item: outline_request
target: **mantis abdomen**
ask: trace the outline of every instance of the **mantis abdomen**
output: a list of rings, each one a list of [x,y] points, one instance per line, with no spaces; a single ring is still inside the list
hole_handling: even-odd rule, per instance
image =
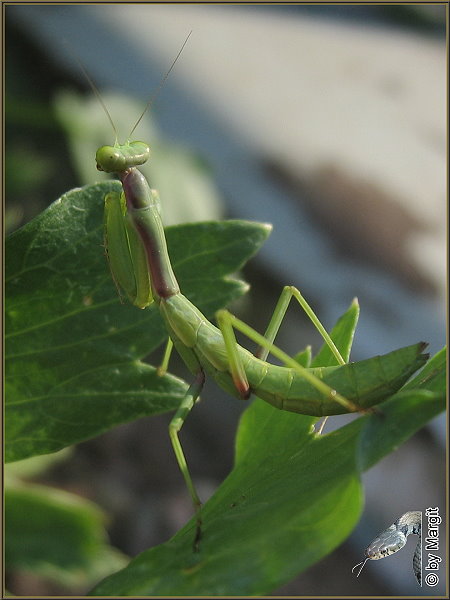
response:
[[[309,372],[333,390],[337,389],[347,399],[361,408],[369,408],[388,395],[398,390],[405,382],[427,359],[421,352],[425,345],[418,343],[409,347],[367,360],[340,366],[311,368]],[[165,320],[172,333],[177,349],[184,346],[184,355],[190,349],[191,358],[189,367],[194,374],[201,368],[216,380],[221,387],[238,398],[249,394],[240,394],[233,380],[229,360],[222,332],[207,320],[205,316],[182,294],[177,294],[169,298],[160,300],[160,309]],[[333,395],[327,397],[293,368],[274,365],[257,358],[242,346],[237,345],[236,348],[245,371],[251,392],[279,409],[318,417],[347,413],[347,409],[336,401]]]

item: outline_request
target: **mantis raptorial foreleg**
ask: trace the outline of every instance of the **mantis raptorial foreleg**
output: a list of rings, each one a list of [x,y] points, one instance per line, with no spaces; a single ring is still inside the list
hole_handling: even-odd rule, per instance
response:
[[[260,346],[255,353],[255,356],[265,361],[270,351],[270,346],[274,341],[285,315],[290,302],[293,297],[297,300],[303,309],[323,338],[336,358],[338,364],[342,365],[346,364],[339,351],[329,335],[310,306],[297,288],[293,286],[285,286],[282,291],[268,326],[265,332],[264,337],[268,345]]]
[[[201,515],[201,502],[198,495],[192,480],[178,435],[188,415],[199,397],[204,385],[205,377],[203,370],[200,370],[197,374],[195,380],[187,391],[179,408],[169,424],[169,433],[171,441],[178,464],[187,486],[196,512],[196,533],[193,546],[195,551],[199,551],[199,543],[201,536],[201,528],[202,524]]]
[[[349,412],[355,412],[361,409],[353,403],[334,390],[287,354],[265,338],[255,330],[226,310],[220,310],[216,314],[218,324],[223,336],[227,350],[231,372],[235,383],[240,382],[244,385],[243,379],[240,379],[242,372],[245,372],[239,352],[237,343],[235,339],[233,328],[239,331],[268,351],[272,355],[280,360],[288,367],[296,371],[313,386],[325,397],[331,398],[336,402],[340,404]]]

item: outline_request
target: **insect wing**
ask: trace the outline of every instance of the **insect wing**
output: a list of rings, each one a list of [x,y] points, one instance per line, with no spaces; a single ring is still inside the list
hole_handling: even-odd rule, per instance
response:
[[[140,308],[146,308],[153,300],[151,289],[151,283],[145,250],[136,230],[127,217],[125,200],[123,195],[111,192],[105,196],[105,215],[104,219],[105,235],[105,245],[111,273],[116,285],[126,293],[130,301]]]
[[[127,214],[125,217],[125,225],[127,233],[130,253],[136,284],[136,294],[133,303],[140,308],[145,308],[153,302],[150,272],[148,264],[147,257],[144,246],[130,218]]]

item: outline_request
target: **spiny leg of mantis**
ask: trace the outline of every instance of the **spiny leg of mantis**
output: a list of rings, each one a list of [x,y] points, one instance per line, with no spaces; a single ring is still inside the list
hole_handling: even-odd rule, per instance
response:
[[[265,332],[264,337],[268,344],[264,346],[260,345],[254,356],[265,360],[270,351],[270,346],[274,341],[283,320],[292,297],[296,299],[321,335],[340,365],[345,365],[346,363],[336,346],[320,321],[310,306],[297,288],[293,286],[285,286],[282,291],[268,326]]]
[[[285,286],[282,291],[268,326],[265,332],[264,337],[270,345],[273,343],[281,325],[287,310],[290,302],[293,297],[297,300],[320,334],[334,355],[339,365],[345,365],[346,363],[339,351],[326,330],[298,288],[291,286]],[[255,353],[256,357],[266,360],[270,350],[268,346],[260,346]],[[322,432],[328,417],[324,417],[317,431],[320,436]]]
[[[192,499],[196,514],[196,533],[193,546],[195,552],[199,552],[199,544],[201,537],[201,528],[202,524],[201,513],[201,502],[199,498],[189,471],[181,444],[178,437],[178,434],[188,415],[199,397],[205,381],[205,376],[203,370],[199,370],[194,381],[187,391],[179,408],[169,424],[169,434],[176,458]]]
[[[340,404],[350,412],[359,411],[358,407],[353,403],[331,388],[312,373],[276,346],[269,342],[260,334],[248,325],[230,313],[226,310],[220,310],[216,314],[218,324],[224,338],[230,363],[230,368],[234,381],[241,382],[242,387],[245,387],[246,377],[245,380],[241,379],[244,369],[239,355],[238,348],[233,329],[240,331],[250,339],[269,351],[274,356],[283,362],[286,366],[295,370],[320,392],[325,396],[331,398]]]

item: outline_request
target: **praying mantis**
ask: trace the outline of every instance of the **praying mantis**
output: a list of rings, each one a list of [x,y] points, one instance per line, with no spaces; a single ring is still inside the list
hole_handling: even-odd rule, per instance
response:
[[[207,375],[212,377],[225,391],[238,398],[247,399],[253,394],[281,410],[320,417],[367,410],[398,390],[403,384],[426,360],[423,350],[425,345],[420,343],[368,360],[352,363],[346,362],[333,341],[299,290],[291,285],[284,288],[263,336],[225,309],[216,313],[217,326],[213,325],[181,292],[169,256],[160,211],[158,193],[151,188],[138,167],[146,162],[150,154],[150,147],[142,141],[130,141],[131,136],[148,108],[150,101],[133,128],[125,144],[115,141],[113,146],[103,146],[96,151],[97,170],[116,174],[122,185],[122,193],[108,193],[105,198],[105,245],[110,268],[115,283],[135,306],[144,309],[154,302],[158,307],[169,337],[159,373],[167,371],[170,354],[174,346],[194,378],[169,425],[169,435],[177,461],[193,502],[196,518],[194,551],[199,551],[202,532],[201,502],[192,479],[179,438],[179,433],[188,415],[199,398]],[[299,303],[319,332],[335,357],[335,366],[307,368],[273,344],[290,302],[294,298]],[[259,345],[258,353],[252,354],[236,342],[235,329]],[[112,119],[98,92],[85,72],[106,113],[115,131]],[[283,367],[266,362],[269,353],[281,361]],[[186,44],[187,38],[162,82],[166,79]]]

